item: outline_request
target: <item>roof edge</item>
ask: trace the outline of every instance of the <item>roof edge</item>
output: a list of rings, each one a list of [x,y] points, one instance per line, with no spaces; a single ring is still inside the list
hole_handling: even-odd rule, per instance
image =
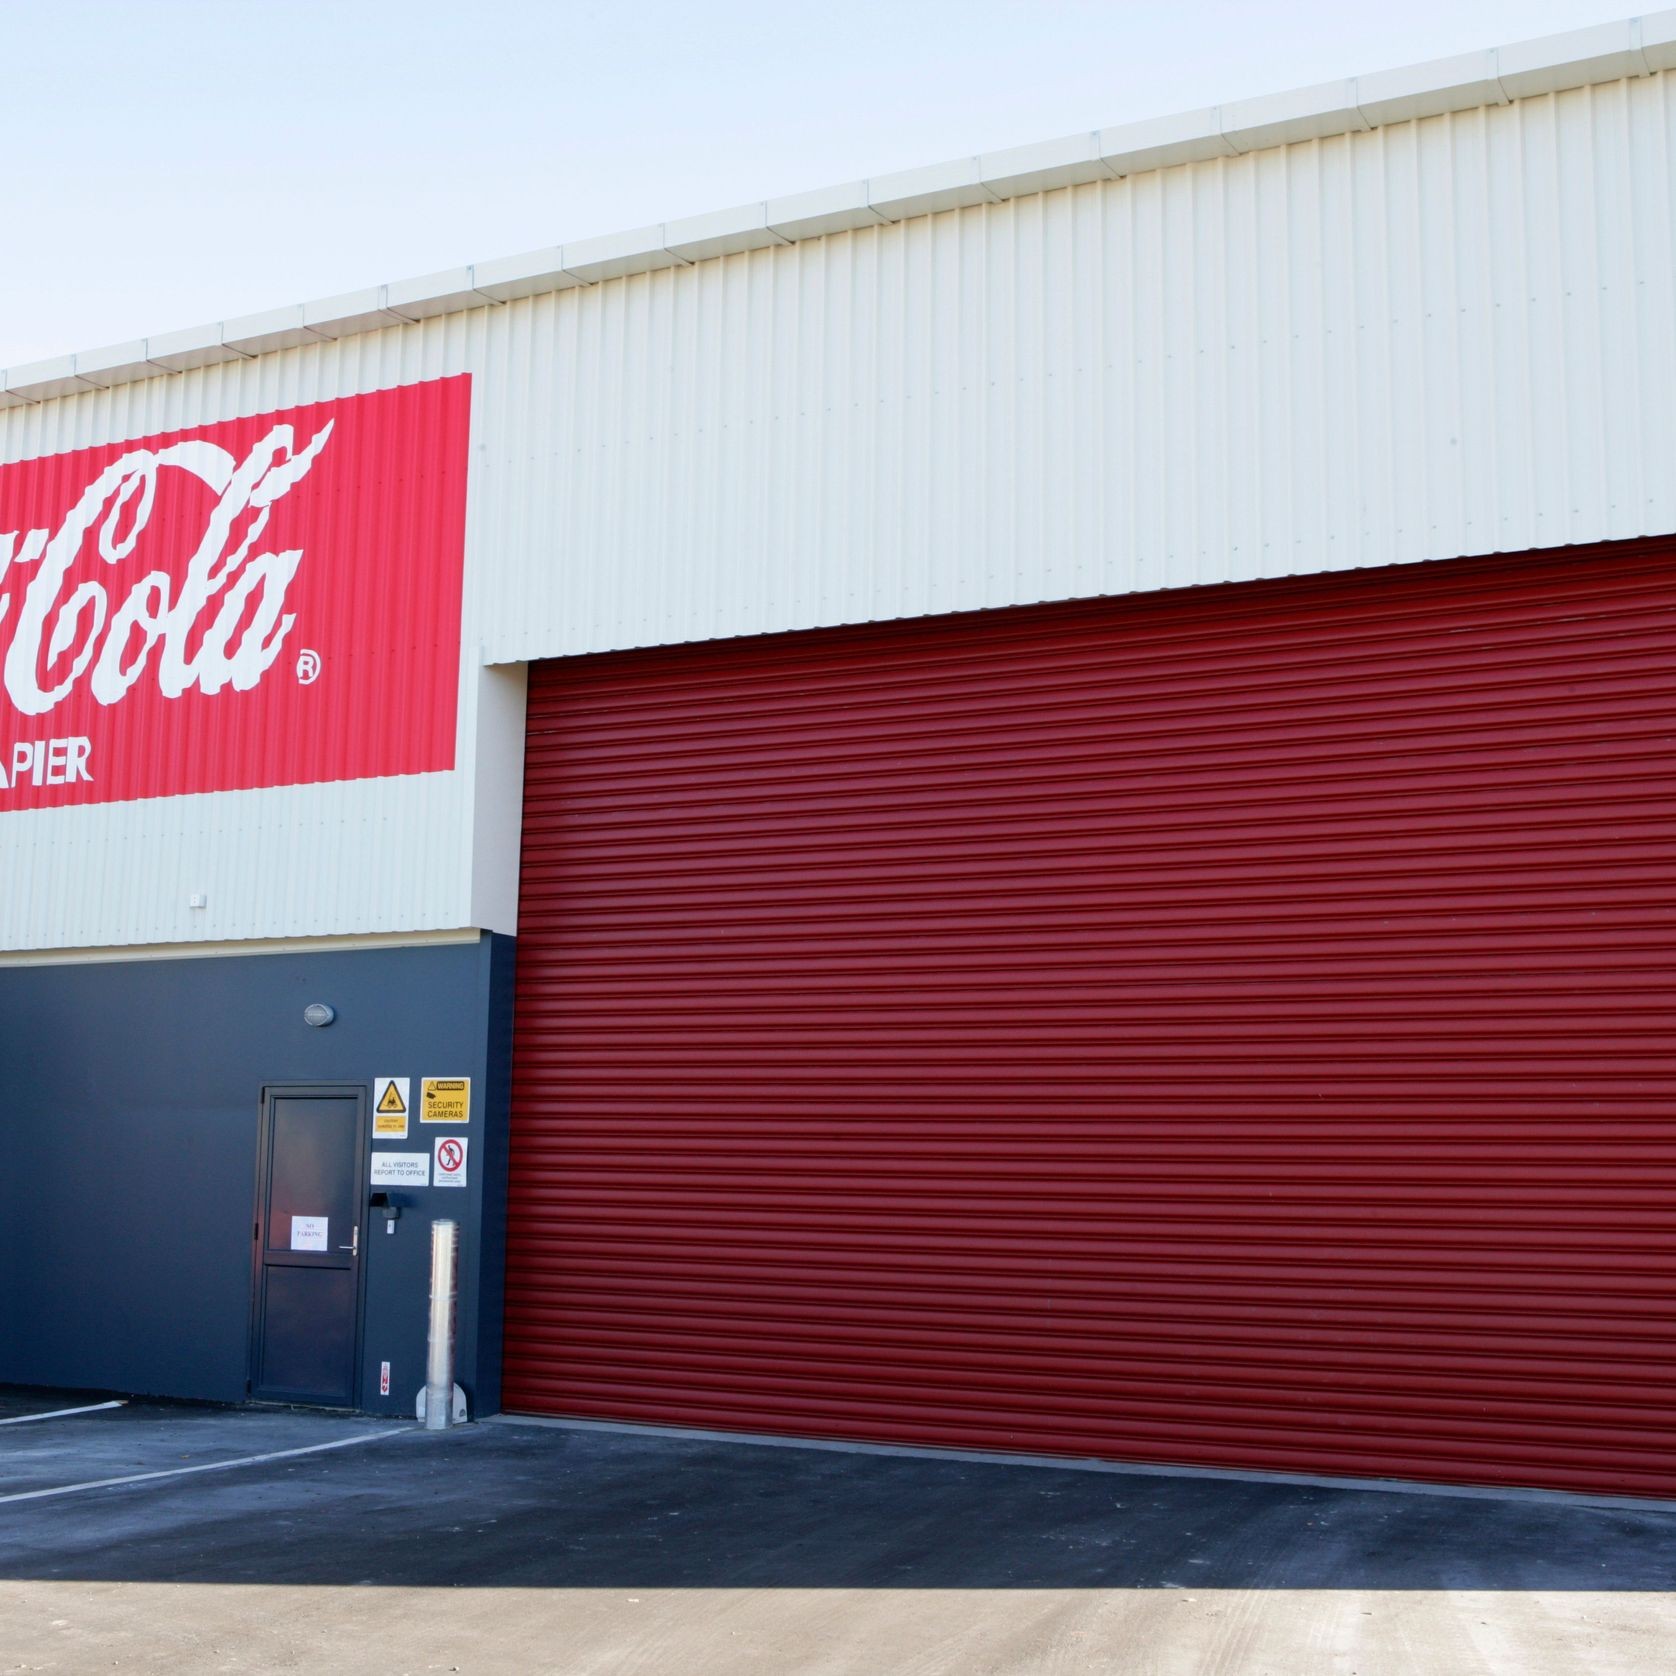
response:
[[[0,371],[0,408],[20,406],[387,327],[720,256],[1066,187],[1580,88],[1676,68],[1675,9],[1371,74],[1002,150],[538,250]]]

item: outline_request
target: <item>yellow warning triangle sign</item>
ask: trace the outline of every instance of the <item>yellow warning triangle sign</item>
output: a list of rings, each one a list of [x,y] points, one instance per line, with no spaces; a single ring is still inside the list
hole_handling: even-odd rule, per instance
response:
[[[407,1109],[396,1082],[392,1080],[386,1086],[385,1090],[378,1103],[376,1110],[379,1114],[405,1114]]]

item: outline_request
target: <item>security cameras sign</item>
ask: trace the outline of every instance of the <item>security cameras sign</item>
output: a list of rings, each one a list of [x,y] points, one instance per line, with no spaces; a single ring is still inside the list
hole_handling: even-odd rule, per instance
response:
[[[466,1124],[470,1118],[470,1078],[427,1077],[422,1079],[421,1122],[429,1123]]]
[[[454,766],[470,383],[463,375],[0,466],[0,811],[411,774]]]

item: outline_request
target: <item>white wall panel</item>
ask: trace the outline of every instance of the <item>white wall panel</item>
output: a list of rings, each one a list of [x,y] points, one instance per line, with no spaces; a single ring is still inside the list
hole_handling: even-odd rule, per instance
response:
[[[509,925],[508,740],[482,740],[473,667],[562,654],[1676,531],[1675,82],[1657,74],[701,260],[0,413],[0,460],[458,372],[475,374],[459,759],[455,774],[0,816],[0,940],[13,948]],[[498,764],[477,789],[479,746]]]
[[[1659,75],[859,230],[512,303],[490,331],[490,404],[518,440],[483,459],[486,655],[504,659],[1586,541],[1676,528],[1671,80]]]

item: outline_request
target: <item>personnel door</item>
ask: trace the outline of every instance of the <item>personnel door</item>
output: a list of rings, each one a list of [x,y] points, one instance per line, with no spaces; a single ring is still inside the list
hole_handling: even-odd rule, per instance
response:
[[[269,1087],[263,1093],[258,1160],[251,1391],[256,1398],[335,1407],[358,1407],[359,1329],[361,1309],[360,1227],[364,1217],[367,1102],[363,1088],[343,1087]]]

